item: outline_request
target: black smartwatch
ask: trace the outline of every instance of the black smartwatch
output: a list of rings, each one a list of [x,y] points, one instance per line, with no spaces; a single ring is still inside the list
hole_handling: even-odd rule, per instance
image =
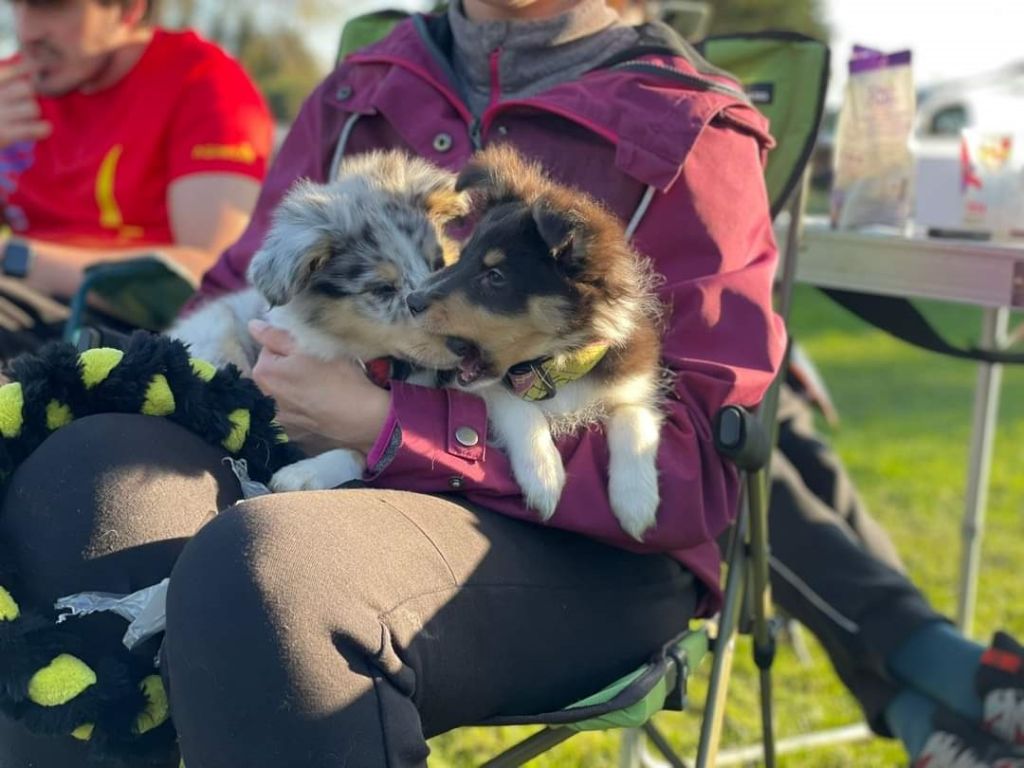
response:
[[[33,254],[28,244],[18,239],[9,239],[4,248],[1,265],[3,274],[10,277],[23,278],[27,276],[30,268]]]

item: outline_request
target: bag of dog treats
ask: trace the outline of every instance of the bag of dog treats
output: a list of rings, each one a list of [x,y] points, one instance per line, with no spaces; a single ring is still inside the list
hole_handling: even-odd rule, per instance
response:
[[[914,165],[910,142],[916,108],[910,50],[889,54],[855,45],[837,127],[834,158],[835,174],[831,205],[833,227],[847,229],[875,226],[903,228],[910,218]]]

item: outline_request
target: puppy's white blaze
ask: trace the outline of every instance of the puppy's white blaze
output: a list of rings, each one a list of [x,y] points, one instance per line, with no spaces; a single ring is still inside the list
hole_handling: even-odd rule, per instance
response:
[[[485,390],[482,394],[487,405],[489,419],[507,454],[513,473],[523,492],[527,505],[537,511],[543,521],[549,520],[555,512],[565,484],[565,474],[561,457],[552,438],[547,419],[541,409],[512,395],[498,385]]]
[[[292,304],[272,308],[268,313],[268,320],[274,325],[285,330],[289,331],[302,351],[311,356],[327,361],[335,360],[345,357],[352,357],[344,347],[338,337],[323,331],[311,324],[304,321],[294,310]]]
[[[655,524],[660,498],[656,463],[662,418],[656,410],[640,405],[630,405],[617,407],[609,416],[607,431],[610,455],[609,478],[609,497],[612,509],[622,528],[638,541],[642,541],[644,532]]]
[[[272,476],[269,487],[276,492],[288,492],[304,490],[325,490],[335,488],[342,484],[362,477],[365,465],[361,456],[351,451],[339,449],[330,451],[286,466]]]

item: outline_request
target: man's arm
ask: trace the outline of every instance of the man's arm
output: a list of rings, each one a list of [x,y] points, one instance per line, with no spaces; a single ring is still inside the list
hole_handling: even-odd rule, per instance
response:
[[[95,249],[71,246],[39,240],[27,240],[33,252],[33,260],[25,280],[30,287],[48,295],[70,297],[81,283],[85,268],[100,262],[121,261],[157,252],[181,266],[198,282],[202,275],[215,261],[218,254],[242,235],[259,192],[259,183],[251,177],[228,173],[201,173],[182,177],[171,184],[168,191],[168,211],[175,244],[162,246]]]

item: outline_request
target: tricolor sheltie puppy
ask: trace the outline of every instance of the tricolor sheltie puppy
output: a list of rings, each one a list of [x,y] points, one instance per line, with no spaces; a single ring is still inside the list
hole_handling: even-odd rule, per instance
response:
[[[528,503],[546,520],[554,513],[565,483],[565,470],[552,437],[600,421],[605,427],[610,454],[609,489],[611,506],[623,529],[638,540],[655,522],[659,501],[656,461],[662,417],[659,406],[664,378],[660,364],[659,315],[647,264],[631,249],[620,221],[584,193],[553,183],[536,165],[528,163],[508,147],[492,147],[478,154],[460,175],[455,189],[475,193],[483,201],[480,217],[456,262],[430,276],[406,301],[424,330],[448,338],[448,348],[460,357],[453,384],[485,398],[490,419]]]

